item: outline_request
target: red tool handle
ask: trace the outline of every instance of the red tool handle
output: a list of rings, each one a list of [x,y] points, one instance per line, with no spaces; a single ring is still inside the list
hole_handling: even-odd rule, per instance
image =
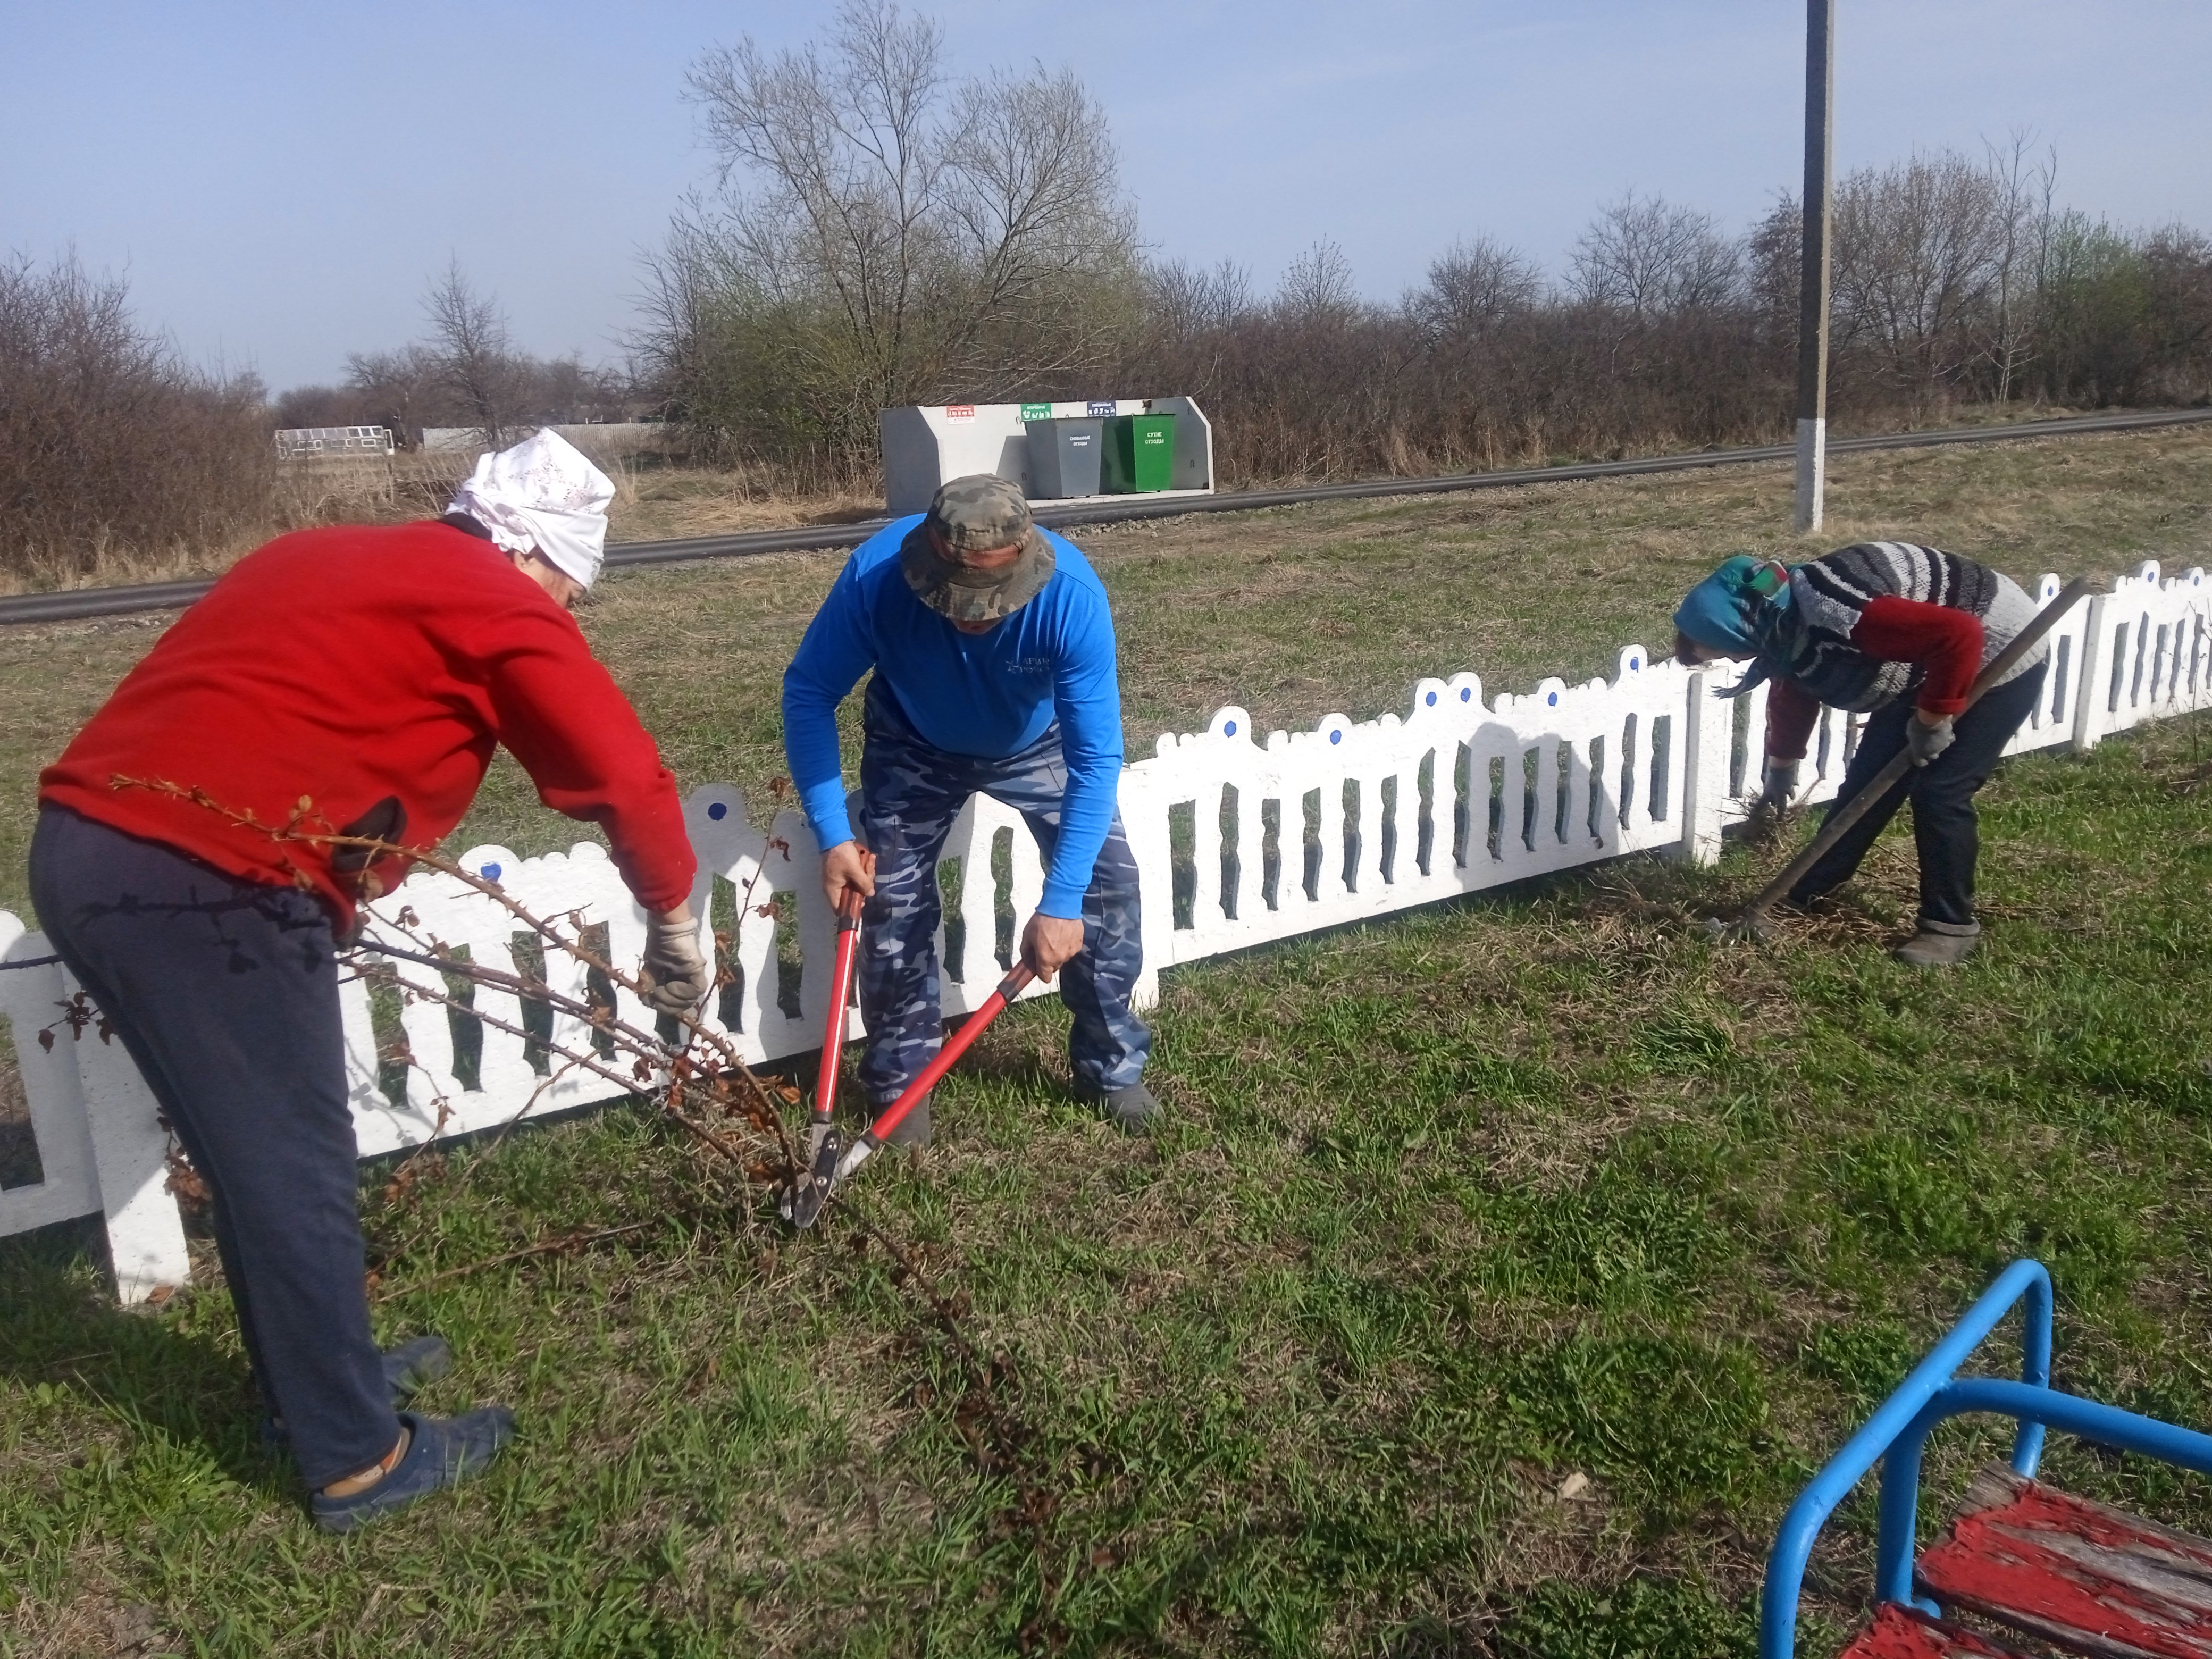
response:
[[[856,945],[865,898],[856,888],[847,888],[838,912],[839,935],[832,976],[832,994],[827,1020],[811,1124],[823,1127],[833,1121]]]
[[[864,1139],[880,1145],[993,1021],[1036,977],[1025,962],[1018,962],[989,998],[974,1012],[957,1033],[943,1043],[939,1053],[893,1103],[877,1115]]]

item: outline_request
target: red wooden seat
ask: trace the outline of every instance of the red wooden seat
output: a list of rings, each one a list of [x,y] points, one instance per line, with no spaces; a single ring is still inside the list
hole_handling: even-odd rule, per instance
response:
[[[1977,1474],[1958,1519],[1917,1562],[1916,1575],[1929,1595],[1948,1611],[1965,1609],[2070,1652],[2105,1659],[2212,1659],[2212,1541],[2165,1528],[1992,1467]]]
[[[1984,1638],[1887,1602],[1879,1606],[1873,1620],[1843,1651],[1838,1659],[2023,1659],[2020,1655]]]

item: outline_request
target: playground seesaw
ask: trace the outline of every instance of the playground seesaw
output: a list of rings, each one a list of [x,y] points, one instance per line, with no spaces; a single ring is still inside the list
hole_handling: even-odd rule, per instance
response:
[[[2048,1429],[2202,1473],[2212,1473],[2212,1437],[2051,1389],[2052,1290],[2041,1263],[2013,1262],[1801,1494],[1784,1520],[1770,1556],[1761,1601],[1760,1659],[1790,1659],[1795,1649],[1799,1597],[1808,1558],[1823,1522],[1863,1477],[1881,1462],[1875,1616],[1844,1647],[1840,1659],[2021,1659],[2022,1649],[2117,1659],[2212,1659],[2212,1542],[2069,1494],[2034,1479]],[[1930,1547],[1916,1554],[1916,1523],[1923,1444],[1931,1431],[1948,1418],[1990,1413],[2019,1423],[2009,1466],[1990,1466],[1975,1476],[1958,1516]],[[2026,1301],[2020,1381],[1954,1375],[2006,1314]]]

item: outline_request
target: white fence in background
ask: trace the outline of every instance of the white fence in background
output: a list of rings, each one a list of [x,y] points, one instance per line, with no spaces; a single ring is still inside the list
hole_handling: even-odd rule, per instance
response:
[[[1634,852],[1663,850],[1707,861],[1756,791],[1765,688],[1732,702],[1708,695],[1737,672],[1727,665],[1694,672],[1628,647],[1613,678],[1486,698],[1474,674],[1419,682],[1407,712],[1358,723],[1332,714],[1310,732],[1255,734],[1243,710],[1224,708],[1200,732],[1168,737],[1123,773],[1120,805],[1142,878],[1147,1003],[1162,968]],[[51,964],[0,973],[0,1015],[10,1026],[43,1172],[39,1183],[0,1191],[0,1236],[95,1212],[104,1215],[122,1299],[135,1303],[187,1277],[183,1230],[166,1187],[167,1145],[150,1093],[120,1048],[58,1022],[76,988]],[[707,1012],[752,1060],[812,1049],[825,1024],[826,975],[806,968],[830,960],[832,921],[815,878],[816,844],[795,811],[756,823],[737,789],[710,783],[689,797],[686,818],[702,863],[694,908],[723,926],[743,908],[734,950],[738,981]],[[2149,563],[2057,626],[2045,696],[2008,752],[2069,744],[2077,750],[2141,722],[2212,707],[2212,590],[2198,568],[2169,580]],[[413,1066],[384,1068],[368,988],[356,981],[342,991],[356,1130],[363,1157],[605,1099],[606,1085],[579,1071],[550,1078],[524,1039],[418,1001],[398,1012]],[[947,1013],[964,1012],[988,995],[1001,974],[1000,917],[1027,915],[1043,882],[1036,848],[1012,811],[979,797],[957,823],[943,856],[963,875],[939,939]],[[635,961],[643,950],[643,919],[598,847],[537,859],[481,847],[463,856],[533,913],[605,924],[616,960]],[[413,908],[426,934],[501,969],[516,968],[512,918],[450,877],[414,877],[379,908]],[[1827,710],[1816,734],[1805,799],[1832,797],[1855,733],[1849,718]],[[0,912],[0,963],[46,955],[43,939]],[[518,999],[479,985],[477,1012],[526,1027]],[[545,968],[558,989],[582,997],[584,970],[559,956]],[[587,1045],[581,1023],[557,1017],[552,1041]],[[783,894],[796,939],[762,910]],[[622,1016],[649,1025],[650,1015],[622,991]],[[994,875],[994,847],[1004,836],[1008,878]]]
[[[502,437],[505,445],[517,444],[541,430],[552,430],[597,460],[603,461],[630,456],[667,445],[675,428],[657,421],[553,424],[549,427],[519,425],[507,428]],[[474,455],[492,447],[483,428],[425,427],[421,431],[421,448],[426,452]]]
[[[395,443],[390,429],[380,426],[349,426],[277,429],[273,435],[276,455],[280,460],[343,457],[387,458],[394,453]]]

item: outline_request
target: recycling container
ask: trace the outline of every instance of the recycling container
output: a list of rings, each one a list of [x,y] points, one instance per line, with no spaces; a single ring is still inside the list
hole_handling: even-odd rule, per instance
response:
[[[1105,422],[1103,483],[1106,493],[1135,493],[1165,490],[1171,486],[1175,436],[1175,416],[1171,415],[1119,416]]]
[[[1100,492],[1104,422],[1097,417],[1030,419],[1024,422],[1028,453],[1028,493],[1032,499],[1058,499],[1097,495]]]

